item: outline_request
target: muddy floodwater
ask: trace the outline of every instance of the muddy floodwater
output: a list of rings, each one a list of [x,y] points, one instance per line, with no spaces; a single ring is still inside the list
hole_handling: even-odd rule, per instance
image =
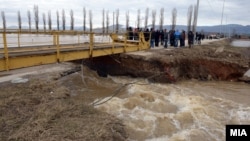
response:
[[[103,99],[96,99],[94,103],[96,104],[95,108],[108,113],[124,121],[124,124],[129,136],[129,140],[141,140],[174,141],[178,140],[185,141],[218,141],[225,140],[225,125],[230,124],[250,124],[250,105],[249,101],[250,97],[250,85],[248,84],[237,82],[221,82],[209,81],[205,82],[194,80],[184,81],[173,84],[169,84],[151,83],[144,79],[124,77],[115,77],[101,78],[96,75],[91,75],[92,72],[85,73],[84,78],[87,88],[97,88],[91,91],[94,95],[95,91],[99,91],[98,93],[104,90],[105,95],[115,95],[111,100],[109,96]],[[97,105],[102,102],[104,104]]]

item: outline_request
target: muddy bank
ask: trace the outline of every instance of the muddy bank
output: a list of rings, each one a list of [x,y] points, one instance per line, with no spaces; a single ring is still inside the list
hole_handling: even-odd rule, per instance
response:
[[[6,141],[9,140],[13,141],[16,140],[25,140],[29,141],[34,140],[46,141],[51,140],[68,140],[77,141],[86,140],[93,141],[91,140],[102,141],[104,140],[109,141],[126,140],[127,134],[124,128],[123,122],[115,117],[101,111],[96,110],[90,103],[99,97],[91,91],[86,88],[82,81],[80,72],[75,72],[80,70],[78,65],[72,64],[53,64],[41,66],[10,71],[8,75],[14,74],[11,79],[16,79],[16,77],[22,77],[29,81],[25,83],[14,83],[10,80],[0,83],[1,92],[0,93],[0,140]],[[35,72],[31,75],[18,75],[24,72]],[[54,70],[50,72],[45,69]]]
[[[152,49],[148,51],[137,52],[118,55],[113,56],[109,56],[94,58],[86,61],[85,64],[91,68],[97,71],[101,76],[114,75],[123,75],[135,77],[140,77],[147,78],[153,82],[161,82],[165,83],[174,82],[181,80],[191,79],[206,80],[238,81],[248,69],[248,65],[250,61],[250,50],[247,48],[234,48],[229,46],[226,41],[218,41],[206,45],[196,46],[190,49],[188,48],[173,48],[171,47],[167,49]]]

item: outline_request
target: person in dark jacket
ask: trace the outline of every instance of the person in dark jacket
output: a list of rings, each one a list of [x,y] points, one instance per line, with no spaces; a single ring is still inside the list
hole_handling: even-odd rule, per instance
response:
[[[170,45],[173,46],[174,46],[175,40],[174,33],[176,32],[173,30],[171,30],[169,34],[170,36]]]
[[[175,42],[174,46],[177,47],[178,47],[178,43],[180,39],[180,35],[181,35],[179,31],[177,29],[174,34]]]
[[[133,40],[133,31],[132,27],[129,27],[128,30],[128,38],[129,40]]]
[[[164,48],[167,48],[168,46],[168,37],[169,35],[167,29],[164,29],[164,35],[163,33],[164,39]]]
[[[184,47],[185,45],[185,41],[186,35],[184,34],[186,34],[184,30],[182,30],[180,37],[180,47]]]
[[[164,43],[164,31],[162,30],[160,30],[160,42],[162,46]]]
[[[159,45],[159,43],[160,33],[158,29],[155,33],[155,46],[158,47]]]
[[[145,41],[149,41],[149,35],[150,37],[149,29],[147,28],[144,33],[144,35]]]
[[[150,34],[151,34],[150,38],[151,36],[150,41],[150,47],[153,48],[154,48],[155,42],[155,32],[153,28],[151,28]]]
[[[193,47],[194,35],[192,31],[189,31],[188,34],[188,40],[189,48]]]

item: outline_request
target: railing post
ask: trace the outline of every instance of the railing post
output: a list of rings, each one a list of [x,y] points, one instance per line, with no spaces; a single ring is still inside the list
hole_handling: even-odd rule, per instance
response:
[[[3,31],[3,36],[4,50],[5,64],[5,68],[8,72],[9,70],[9,56],[8,52],[7,43],[6,33],[7,32]]]
[[[53,45],[56,45],[57,41],[55,40],[57,40],[56,33],[54,30],[53,35]]]
[[[76,34],[78,35],[78,44],[80,44],[80,34]]]
[[[125,42],[124,47],[124,52],[126,52],[127,42],[127,32],[125,32],[125,40],[124,44]]]
[[[114,44],[115,42],[113,36],[114,33],[111,33],[112,45],[112,50],[111,48],[112,54],[114,54]]]
[[[89,37],[90,38],[89,49],[89,56],[92,57],[93,53],[94,37],[94,35],[91,31]]]
[[[18,47],[20,47],[20,36],[21,30],[19,28],[18,33]]]
[[[56,35],[55,33],[56,37],[56,41],[57,53],[57,62],[60,62],[60,46],[59,37],[59,33],[58,31]]]

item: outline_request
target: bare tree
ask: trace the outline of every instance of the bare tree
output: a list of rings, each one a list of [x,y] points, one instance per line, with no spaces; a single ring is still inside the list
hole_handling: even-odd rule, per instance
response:
[[[106,14],[106,33],[109,33],[109,11],[107,11]]]
[[[102,13],[102,32],[104,35],[105,31],[105,10],[103,8]]]
[[[191,28],[192,24],[191,26],[192,22],[192,17],[193,11],[193,7],[191,4],[188,9],[187,18],[187,30],[188,32],[191,31]]]
[[[60,24],[59,19],[59,14],[58,9],[56,13],[57,19],[57,30],[61,29],[59,28]]]
[[[52,24],[51,15],[51,11],[49,9],[48,14],[48,22],[49,30],[52,30]]]
[[[144,26],[145,24],[145,29],[147,29],[148,23],[149,12],[149,8],[146,8],[145,15],[145,21]]]
[[[193,28],[193,33],[196,33],[197,20],[198,16],[199,0],[197,0],[197,4],[198,5],[194,6],[194,15]]]
[[[129,25],[129,11],[127,11],[126,14],[126,28],[128,31]]]
[[[46,16],[44,12],[43,14],[43,21],[44,31],[46,31]]]
[[[152,28],[155,29],[156,15],[156,10],[152,10]]]
[[[115,12],[113,10],[113,33],[114,31],[114,27],[115,27],[114,23],[115,17]]]
[[[74,14],[72,8],[70,12],[71,21],[71,25],[70,30],[74,30]]]
[[[86,10],[84,6],[83,11],[83,31],[86,31]]]
[[[176,24],[177,13],[177,9],[175,7],[172,11],[172,25],[171,29],[174,30],[175,30]]]
[[[194,5],[193,9],[194,8],[193,24],[192,30],[194,34],[196,31],[196,25],[197,21],[196,23],[197,17],[196,18],[197,13],[197,5]]]
[[[65,12],[63,8],[62,13],[62,29],[65,30],[66,28],[66,21]]]
[[[29,27],[29,31],[31,31],[31,14],[30,10],[27,11],[28,21]]]
[[[5,12],[3,11],[1,11],[2,20],[3,24],[3,30],[6,31],[6,23]]]
[[[92,20],[93,16],[92,18],[92,12],[93,11],[89,10],[89,18],[90,28],[90,32],[92,32],[92,27],[93,25]]]
[[[159,29],[162,30],[163,30],[164,20],[164,8],[161,8],[160,11],[160,18],[159,25],[160,25]]]
[[[18,25],[20,31],[22,28],[22,24],[20,11],[18,11]]]
[[[37,5],[34,5],[34,17],[35,25],[37,32],[39,29],[39,10]]]
[[[138,9],[137,14],[138,14],[137,17],[137,28],[141,27],[140,26],[140,19],[141,21],[140,16],[140,9]]]
[[[119,9],[117,9],[116,12],[116,33],[118,33],[119,29]]]

